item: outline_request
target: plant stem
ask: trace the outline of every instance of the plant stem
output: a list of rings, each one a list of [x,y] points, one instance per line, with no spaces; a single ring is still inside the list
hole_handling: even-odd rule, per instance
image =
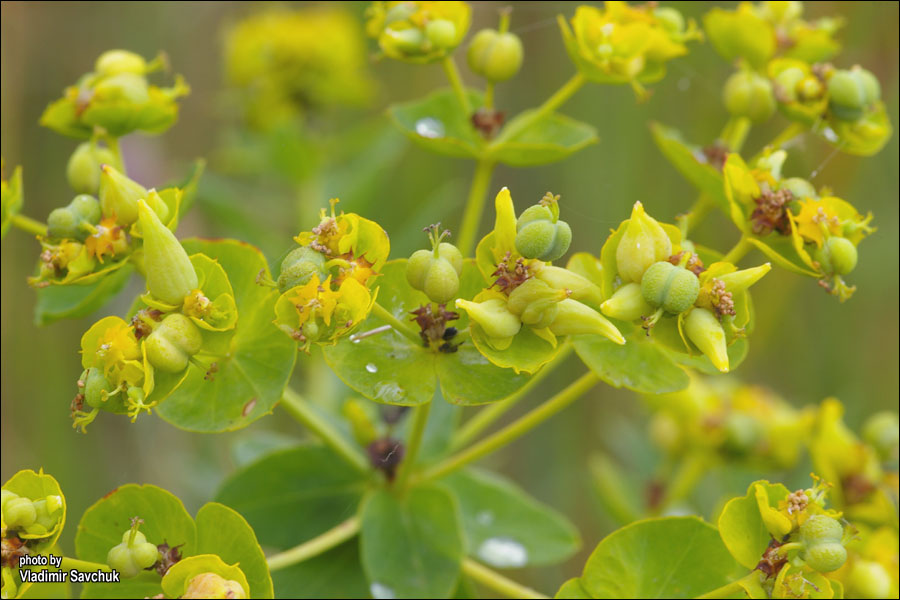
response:
[[[572,344],[566,343],[560,350],[555,358],[534,375],[528,382],[507,398],[491,404],[481,409],[460,428],[454,436],[451,442],[451,450],[455,451],[467,445],[483,431],[508,411],[550,374],[560,364],[572,353]]]
[[[471,185],[459,232],[457,246],[464,257],[471,255],[474,249],[475,241],[489,188],[491,178],[495,163],[484,159],[478,161]]]
[[[495,84],[489,81],[485,86],[484,101],[484,109],[493,109],[494,105],[495,88]]]
[[[690,209],[689,212],[682,216],[682,234],[686,237],[689,232],[703,221],[708,214],[715,208],[715,202],[705,193],[699,196]]]
[[[722,259],[723,262],[729,262],[736,265],[753,247],[749,242],[746,234],[743,234],[739,241]]]
[[[109,572],[113,569],[105,564],[92,562],[63,556],[61,562],[60,570],[63,571],[74,569],[81,571],[97,571],[97,570]]]
[[[513,127],[507,126],[493,142],[490,146],[498,146],[519,134],[534,123],[557,109],[569,99],[585,84],[586,80],[579,71],[540,106],[528,114],[525,118],[516,120]]]
[[[349,464],[361,472],[369,471],[369,464],[366,458],[358,449],[347,442],[344,438],[331,424],[316,413],[306,400],[288,386],[284,391],[280,404],[287,412],[319,438]]]
[[[21,214],[15,214],[10,217],[10,224],[28,233],[38,236],[47,236],[47,226],[41,222]]]
[[[418,333],[409,325],[401,321],[397,318],[389,311],[377,302],[373,305],[372,314],[391,325],[395,331],[406,337],[416,345],[422,345],[422,340]]]
[[[549,597],[534,590],[505,577],[494,571],[485,567],[479,563],[468,558],[464,558],[462,562],[462,570],[467,576],[506,597],[512,598],[533,599],[545,599]]]
[[[732,597],[735,593],[744,591],[742,584],[746,581],[750,581],[756,574],[755,570],[740,579],[715,589],[696,597],[699,599],[711,599],[728,598]]]
[[[358,516],[354,516],[316,537],[292,548],[267,558],[269,570],[273,571],[285,568],[317,556],[329,550],[354,537],[360,530],[360,520]]]
[[[462,82],[455,62],[449,54],[443,59],[442,64],[448,79],[455,93],[467,120],[472,111],[468,96]]]
[[[681,501],[688,496],[705,473],[709,465],[705,454],[696,453],[683,458],[675,474],[665,489],[663,497],[654,513],[660,514],[677,502]]]
[[[792,123],[781,132],[747,163],[752,165],[757,159],[761,157],[763,152],[766,148],[770,147],[776,150],[780,149],[798,136],[806,132],[806,128],[802,125],[798,123]]]
[[[752,124],[750,120],[744,117],[731,117],[726,124],[720,136],[721,141],[725,142],[728,149],[733,152],[739,152],[743,146]]]
[[[395,483],[397,489],[403,491],[406,487],[411,473],[415,467],[415,463],[424,435],[431,406],[431,402],[415,407],[411,428],[407,442],[406,449],[397,479]]]
[[[123,174],[127,174],[119,140],[117,137],[106,135],[104,139],[110,152],[113,154],[116,160],[116,168]]]
[[[597,383],[600,379],[592,372],[588,372],[558,393],[539,406],[497,432],[429,469],[420,477],[424,480],[437,479],[455,471],[491,453],[515,440],[560,411],[573,402]]]

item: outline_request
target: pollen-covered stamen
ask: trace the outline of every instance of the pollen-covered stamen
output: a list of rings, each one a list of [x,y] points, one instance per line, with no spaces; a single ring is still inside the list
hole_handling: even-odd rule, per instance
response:
[[[787,502],[787,510],[788,514],[798,513],[806,509],[809,501],[804,491],[802,490],[798,490],[789,494],[786,500]]]
[[[523,258],[519,257],[511,265],[511,254],[508,250],[503,260],[498,264],[497,268],[491,275],[497,278],[491,286],[496,286],[502,292],[508,295],[516,288],[527,280],[533,276]]]
[[[732,316],[736,315],[734,307],[733,296],[731,292],[727,291],[725,284],[722,280],[715,278],[712,281],[712,288],[709,293],[710,300],[715,310],[718,317],[722,317],[728,315]]]
[[[765,184],[761,184],[761,195],[753,200],[757,205],[750,217],[752,224],[753,232],[758,235],[764,235],[776,231],[784,236],[790,234],[791,226],[787,211],[787,207],[793,199],[792,193],[787,189],[774,191]]]

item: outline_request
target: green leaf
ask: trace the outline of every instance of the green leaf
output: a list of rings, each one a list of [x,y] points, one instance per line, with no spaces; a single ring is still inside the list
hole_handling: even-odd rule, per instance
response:
[[[111,298],[120,292],[131,278],[134,268],[130,263],[105,277],[88,285],[53,285],[37,289],[37,302],[34,307],[34,323],[39,326],[54,323],[62,319],[77,319],[88,315],[98,310]]]
[[[729,209],[729,203],[724,191],[723,175],[721,170],[710,164],[703,153],[701,148],[687,144],[678,131],[654,121],[650,126],[654,140],[660,150],[666,158],[693,186],[713,200],[720,209],[728,213]]]
[[[469,552],[481,562],[502,569],[558,563],[568,558],[578,550],[580,543],[578,531],[563,515],[531,498],[522,490],[509,481],[495,474],[476,469],[467,469],[442,480],[458,498],[462,516],[462,522]]]
[[[565,582],[554,597],[560,599],[582,600],[586,600],[591,598],[582,585],[580,578],[572,578]]]
[[[627,343],[622,346],[600,336],[573,336],[573,345],[580,359],[605,382],[617,388],[624,387],[640,393],[666,393],[682,390],[688,386],[689,378],[686,372],[675,363],[670,353],[651,338],[647,337],[641,329],[634,328],[632,332],[626,335]],[[620,331],[627,331],[628,325],[616,323]]]
[[[274,598],[273,586],[265,556],[249,523],[239,514],[230,508],[219,503],[211,502],[201,507],[196,516],[197,538],[197,552],[203,554],[213,554],[218,556],[228,564],[238,564],[248,583],[251,598]]]
[[[488,338],[480,327],[474,323],[470,325],[471,339],[478,350],[493,364],[516,373],[533,374],[555,357],[559,350],[560,342],[555,346],[534,332],[530,326],[523,326],[512,340],[510,346],[502,350],[498,350],[491,345]]]
[[[276,290],[256,284],[258,274],[270,275],[265,258],[255,247],[233,240],[203,240],[193,239],[182,242],[188,254],[201,253],[219,262],[227,274],[233,290],[238,313],[238,322],[235,331],[222,334],[209,332],[205,339],[217,339],[219,356],[203,355],[211,349],[205,345],[199,357],[207,363],[216,363],[217,371],[208,378],[206,369],[190,364],[186,378],[156,409],[163,419],[180,428],[193,431],[214,432],[241,429],[269,412],[279,400],[291,374],[297,354],[295,343],[273,325],[274,305],[278,295]],[[159,374],[153,397],[172,387],[172,380],[182,375]]]
[[[371,595],[370,588],[360,561],[358,540],[352,540],[313,558],[276,571],[272,575],[280,598],[317,599],[364,598]]]
[[[488,403],[507,397],[526,383],[529,377],[492,365],[470,341],[463,342],[455,353],[434,352],[393,330],[364,338],[356,342],[344,337],[336,345],[323,347],[323,354],[327,363],[346,384],[368,398],[382,403],[401,405],[420,405],[432,400],[439,380],[444,399],[455,404],[468,405]],[[410,287],[405,276],[406,263],[404,259],[386,262],[379,278],[378,302],[399,320],[408,322],[412,311],[429,302],[426,295]],[[459,297],[472,298],[487,285],[473,260],[465,260],[461,274]],[[470,325],[465,311],[459,311],[460,318],[450,323],[460,331]],[[387,324],[374,316],[370,316],[363,325],[363,330],[369,330]]]
[[[216,495],[216,500],[233,508],[246,518],[262,544],[279,548],[287,548],[314,537],[330,529],[354,514],[365,490],[366,476],[349,466],[329,449],[321,446],[304,445],[267,455],[229,477]]]
[[[34,501],[45,499],[49,496],[58,496],[61,502],[61,511],[52,529],[41,534],[19,532],[19,538],[30,540],[30,553],[44,554],[54,547],[61,534],[65,524],[66,512],[66,501],[61,489],[55,478],[47,474],[30,470],[20,470],[11,477],[7,482],[3,484],[2,489],[12,492],[21,497]]]
[[[436,153],[460,158],[478,158],[482,152],[484,142],[471,123],[468,115],[464,113],[456,96],[452,89],[443,89],[435,92],[425,98],[389,107],[388,114],[394,124],[408,137],[421,146]],[[481,96],[477,92],[469,91],[470,104],[476,108],[482,104]]]
[[[203,554],[184,558],[170,567],[161,583],[163,590],[167,597],[179,598],[185,594],[188,586],[193,578],[204,573],[214,573],[227,580],[236,581],[241,585],[247,597],[256,598],[257,596],[248,594],[249,590],[249,585],[244,573],[238,565],[228,564],[218,556],[210,554]]]
[[[83,560],[105,564],[109,550],[120,543],[124,532],[131,528],[131,518],[137,517],[143,520],[140,530],[149,542],[156,544],[166,543],[173,547],[178,545],[183,556],[190,556],[196,553],[197,532],[194,521],[179,499],[167,491],[152,485],[127,484],[112,491],[88,509],[81,518],[75,538],[75,548],[77,557]],[[154,571],[147,571],[131,579],[125,579],[116,586],[98,583],[85,585],[82,594],[83,598],[126,597],[150,597],[161,592],[161,577]]]
[[[386,490],[376,490],[363,503],[360,547],[363,567],[368,578],[373,596],[403,598],[447,598],[455,591],[460,574],[460,564],[463,554],[463,542],[457,507],[452,496],[441,487],[429,485],[412,488],[405,497],[399,498]]]
[[[17,598],[28,600],[54,600],[62,598],[72,598],[71,583],[67,581],[65,582],[53,582],[31,584],[25,589],[20,588]]]
[[[599,141],[596,128],[590,125],[556,113],[551,113],[532,123],[509,139],[500,141],[489,147],[489,158],[514,167],[522,167],[542,165],[562,160],[580,150]],[[511,129],[517,128],[517,124],[532,117],[534,110],[521,112],[505,126]]]
[[[588,560],[580,581],[583,589],[591,598],[692,598],[729,583],[745,573],[728,553],[714,527],[697,517],[668,517],[635,522],[614,532],[602,540]]]
[[[771,484],[764,481],[751,483],[745,496],[731,499],[725,506],[718,520],[718,525],[721,538],[730,553],[739,563],[748,568],[754,569],[768,546],[771,536],[761,516],[755,492],[757,484],[761,484],[773,505],[777,505],[777,501],[785,498],[790,492],[783,484]]]

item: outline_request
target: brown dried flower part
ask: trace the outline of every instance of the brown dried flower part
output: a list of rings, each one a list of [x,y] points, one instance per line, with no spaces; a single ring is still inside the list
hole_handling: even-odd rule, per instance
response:
[[[165,576],[169,569],[176,563],[183,558],[179,549],[182,545],[179,545],[172,547],[165,542],[157,546],[160,555],[160,557],[155,566],[156,570],[160,576]]]
[[[803,490],[797,490],[797,491],[790,493],[787,498],[787,510],[788,514],[798,513],[806,509],[808,505],[808,498]]]
[[[498,277],[490,287],[496,286],[502,292],[508,295],[516,288],[532,276],[528,268],[525,263],[525,259],[521,257],[511,264],[511,252],[508,251],[503,259],[498,265],[492,276]]]
[[[757,205],[750,217],[753,232],[758,235],[764,235],[776,231],[783,235],[790,235],[791,226],[787,211],[787,206],[794,198],[788,189],[773,191],[767,186],[763,184],[760,196],[753,199]]]
[[[330,217],[322,222],[311,230],[312,233],[318,237],[326,237],[339,235],[339,231],[335,217]],[[318,240],[314,239],[308,244],[311,248],[327,256],[332,256],[327,246],[321,244]]]
[[[455,312],[446,310],[446,304],[440,304],[435,312],[432,303],[428,303],[411,312],[414,316],[412,320],[416,322],[420,329],[420,335],[426,347],[431,348],[436,347],[440,352],[451,353],[457,351],[459,344],[451,344],[457,333],[457,328],[447,326],[448,322],[459,319],[459,314]]]
[[[764,573],[767,579],[772,577],[778,574],[787,561],[787,557],[781,554],[780,548],[783,544],[774,539],[771,539],[767,548],[755,569]]]
[[[701,151],[703,157],[707,163],[720,171],[723,169],[725,162],[730,151],[727,146],[723,145],[720,141],[705,147]]]
[[[17,568],[21,557],[28,554],[28,550],[24,543],[20,538],[13,534],[9,537],[2,540],[2,546],[0,546],[0,557],[2,557],[2,568]]]
[[[493,139],[502,127],[505,121],[505,112],[482,107],[475,111],[471,118],[472,125],[476,128],[485,139]]]
[[[684,267],[699,277],[700,274],[706,270],[705,266],[699,256],[695,253],[691,253]],[[682,251],[678,253],[670,256],[666,260],[670,263],[677,266],[680,265],[686,251]]]
[[[366,449],[371,463],[374,468],[383,471],[389,481],[393,481],[396,474],[397,467],[401,464],[405,453],[405,449],[402,442],[393,438],[385,437],[374,441],[368,445]]]
[[[842,486],[844,490],[845,498],[845,502],[850,505],[863,502],[877,487],[864,475],[859,473],[854,473],[849,475],[842,480]]]
[[[733,298],[732,293],[727,290],[723,281],[714,277],[712,280],[712,288],[709,294],[710,300],[719,318],[727,315],[734,316],[735,314]]]
[[[148,320],[160,322],[163,312],[157,309],[147,308],[139,311],[131,318],[131,325],[134,330],[136,339],[139,340],[149,335],[153,329]]]

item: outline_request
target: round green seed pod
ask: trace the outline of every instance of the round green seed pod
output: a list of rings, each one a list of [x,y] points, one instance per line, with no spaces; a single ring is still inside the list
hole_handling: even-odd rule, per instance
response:
[[[30,499],[22,497],[8,499],[3,508],[3,520],[7,527],[14,529],[26,528],[34,524],[37,518],[37,513],[33,503]]]
[[[798,67],[790,67],[783,70],[775,76],[774,82],[779,94],[778,99],[786,102],[796,102],[798,99],[799,87],[806,77],[805,71]]]
[[[131,549],[133,557],[138,566],[144,569],[151,567],[159,560],[159,551],[157,546],[148,542],[138,544],[134,544]]]
[[[456,44],[457,30],[456,25],[451,21],[444,19],[436,19],[428,22],[425,27],[425,35],[429,42],[435,47],[444,49],[452,47]]]
[[[94,96],[101,101],[124,101],[136,104],[142,104],[149,101],[149,89],[146,79],[141,75],[130,73],[121,73],[102,79],[94,88]]]
[[[827,542],[808,547],[802,555],[808,566],[819,572],[826,573],[834,571],[840,568],[846,562],[847,556],[847,552],[843,545],[838,542]]]
[[[463,266],[463,258],[462,254],[456,246],[450,243],[444,242],[440,242],[438,249],[438,256],[447,260],[448,260],[458,274],[460,274]]]
[[[79,230],[77,228],[78,222],[75,216],[68,207],[63,207],[52,210],[47,219],[48,234],[51,238],[62,239],[74,239]]]
[[[96,408],[104,406],[108,395],[113,391],[113,387],[104,374],[101,368],[90,368],[83,373],[81,379],[84,383],[83,393],[86,401],[89,406]]]
[[[534,205],[524,211],[517,221],[517,234],[515,242],[517,251],[526,258],[534,258],[544,261],[553,261],[563,256],[567,251],[571,242],[572,235],[570,227],[566,222],[557,220],[549,207],[541,205]]]
[[[665,30],[671,33],[680,33],[684,31],[685,27],[685,21],[681,12],[676,9],[669,7],[657,7],[653,9],[653,15],[662,25]]]
[[[826,515],[819,514],[810,516],[800,527],[800,534],[804,543],[811,545],[828,542],[839,542],[843,534],[843,526],[835,519]]]
[[[847,274],[854,270],[858,259],[858,253],[856,248],[850,240],[842,237],[833,236],[828,238],[825,242],[823,246],[830,260],[831,267],[834,273],[841,275]]]
[[[69,206],[72,211],[81,221],[93,224],[97,224],[100,220],[102,216],[101,206],[99,200],[93,196],[88,194],[79,194],[70,202]]]
[[[424,279],[423,290],[428,297],[433,301],[439,303],[445,303],[455,297],[459,290],[459,277],[457,272],[449,260],[441,257],[432,260]]]
[[[78,146],[69,159],[67,166],[67,179],[70,186],[76,193],[97,195],[99,189],[101,173],[101,165],[106,164],[116,164],[117,160],[114,154],[107,148],[98,146],[89,142],[84,142]]]
[[[308,247],[299,247],[291,251],[284,259],[281,264],[281,268],[277,283],[279,291],[283,293],[292,288],[299,285],[304,285],[310,281],[314,275],[318,275],[320,282],[327,278],[326,258],[323,254]]]
[[[94,71],[101,76],[108,76],[117,75],[123,73],[128,73],[141,75],[145,73],[147,69],[147,64],[143,57],[135,53],[124,50],[110,50],[102,54],[96,61]]]
[[[697,299],[699,292],[699,279],[692,272],[665,261],[660,261],[650,266],[644,274],[641,281],[641,292],[646,302],[655,307],[661,307],[667,312],[673,314],[679,314],[689,309]]]
[[[849,70],[838,70],[833,73],[828,81],[829,103],[833,113],[838,119],[852,121],[858,120],[862,115],[866,107],[879,100],[881,94],[880,85],[872,73],[857,66]]]
[[[764,121],[771,117],[775,110],[776,106],[771,83],[764,77],[749,71],[740,71],[732,75],[726,82],[723,92],[723,100],[728,111],[734,116],[747,118],[756,123]]]
[[[520,69],[523,60],[524,52],[521,40],[514,34],[509,32],[501,33],[492,29],[485,29],[480,31],[474,36],[467,53],[467,61],[472,71],[492,82],[506,81],[516,75]]]
[[[407,281],[414,289],[423,290],[425,278],[428,270],[434,257],[433,251],[421,249],[414,252],[410,257],[407,263],[406,273]]]
[[[807,180],[797,177],[792,177],[782,181],[780,185],[781,189],[786,189],[790,191],[794,200],[796,201],[808,198],[817,199],[818,195],[814,186]]]
[[[187,317],[180,313],[174,313],[165,317],[162,322],[147,338],[145,342],[148,361],[156,368],[166,372],[177,373],[183,371],[187,366],[190,358],[200,350],[203,342],[202,334],[195,324]]]

